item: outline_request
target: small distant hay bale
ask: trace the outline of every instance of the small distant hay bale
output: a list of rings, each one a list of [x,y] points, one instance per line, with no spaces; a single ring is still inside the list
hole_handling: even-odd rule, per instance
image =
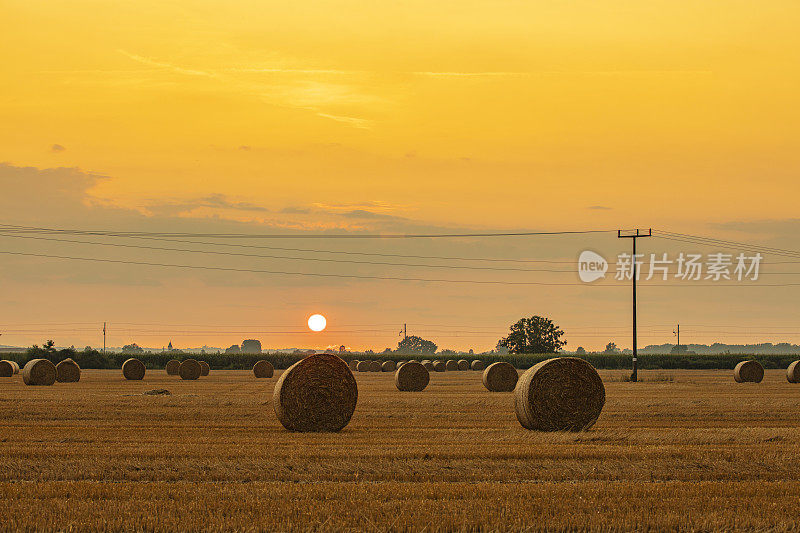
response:
[[[372,372],[381,372],[382,370],[382,366],[381,362],[377,361],[370,361],[370,365],[369,370]]]
[[[168,361],[165,367],[166,373],[169,375],[179,375],[179,370],[181,362],[178,360],[173,359],[173,360]]]
[[[383,372],[393,372],[397,369],[397,364],[393,361],[391,360],[387,360],[382,363],[381,368]]]
[[[438,360],[433,362],[433,370],[437,372],[445,372],[446,370],[446,363],[443,361]]]
[[[290,431],[307,432],[338,432],[348,424],[355,410],[358,397],[357,383],[347,364],[337,356],[330,354],[316,354],[307,357],[291,366],[280,377],[275,386],[273,396],[273,406],[277,417],[283,426]]]
[[[135,358],[130,358],[123,363],[122,368],[122,373],[126,380],[142,380],[145,374],[145,365],[139,360]]]
[[[459,369],[459,365],[457,361],[455,360],[448,360],[445,365],[446,367],[446,371],[458,371]]]
[[[22,371],[23,382],[27,385],[38,386],[50,386],[54,384],[57,376],[56,367],[52,362],[46,359],[34,359],[26,363]]]
[[[352,370],[357,370],[357,366],[359,362],[358,360],[350,360],[348,363],[348,367]]]
[[[759,383],[763,380],[764,374],[764,370],[761,364],[753,360],[745,360],[747,361],[742,361],[737,364],[734,370],[734,380],[739,383],[748,382]]]
[[[463,371],[469,370],[470,369],[470,365],[468,361],[463,359],[457,362],[458,368],[458,370]]]
[[[480,371],[484,370],[485,366],[484,362],[481,360],[476,360],[478,359],[471,361],[470,368],[474,371]]]
[[[197,360],[191,359],[187,359],[181,362],[179,370],[179,374],[182,380],[197,380],[201,375],[202,370],[200,364]]]
[[[269,361],[265,360],[260,360],[255,363],[253,368],[253,372],[256,378],[271,378],[274,374],[274,370],[273,366]]]
[[[421,363],[424,367],[425,369],[429,371],[433,371],[434,370],[434,366],[432,362],[428,360],[426,360]]]
[[[428,385],[430,377],[429,372],[422,364],[415,361],[410,361],[400,366],[395,373],[395,384],[398,390],[403,391],[412,391],[416,392],[424,390]]]
[[[791,363],[787,369],[787,379],[789,383],[800,383],[800,360]]]
[[[12,377],[14,374],[14,366],[11,361],[5,360],[0,360],[0,377]]]
[[[603,408],[605,401],[605,389],[601,378],[593,366],[583,359],[568,357],[550,359],[537,364],[522,374],[514,390],[516,415],[522,426],[530,430],[545,431],[583,431],[595,424]]]
[[[371,363],[370,361],[359,361],[357,367],[357,371],[360,372],[366,372],[370,371]]]
[[[205,361],[199,361],[201,368],[201,376],[208,376],[210,373],[210,365]]]
[[[81,370],[78,364],[70,358],[68,358],[63,360],[56,365],[57,381],[60,382],[80,382]]]
[[[497,362],[488,366],[484,371],[482,377],[482,382],[487,389],[492,392],[510,392],[514,390],[518,380],[518,374],[514,366],[507,362]]]

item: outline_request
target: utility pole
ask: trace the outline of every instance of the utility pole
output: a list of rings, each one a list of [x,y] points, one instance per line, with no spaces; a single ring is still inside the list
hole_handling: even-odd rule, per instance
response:
[[[404,339],[407,339],[407,324],[404,323]]]
[[[104,322],[103,329],[103,353],[105,356],[106,352],[106,322]]]
[[[618,238],[630,238],[632,241],[632,263],[631,267],[632,291],[632,321],[633,329],[632,333],[633,341],[632,352],[633,350],[632,361],[632,367],[631,382],[637,382],[638,378],[637,349],[637,290],[636,292],[638,272],[636,266],[636,242],[638,238],[647,237],[652,237],[652,230],[649,228],[647,234],[637,228],[634,234],[632,231],[623,233],[623,230],[618,230]]]
[[[681,344],[680,343],[680,325],[678,322],[676,331],[677,339],[677,350],[675,351],[679,351],[680,349]]]

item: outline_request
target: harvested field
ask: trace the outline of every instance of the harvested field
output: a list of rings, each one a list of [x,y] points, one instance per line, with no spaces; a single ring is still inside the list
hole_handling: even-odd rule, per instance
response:
[[[360,398],[349,426],[336,434],[292,433],[283,428],[272,410],[273,380],[254,380],[251,371],[215,371],[214,380],[181,381],[160,372],[147,373],[143,381],[125,381],[118,370],[83,370],[79,383],[27,388],[19,376],[4,379],[0,394],[0,453],[5,467],[0,471],[0,521],[7,530],[213,530],[410,529],[432,531],[491,528],[500,530],[543,529],[744,529],[797,530],[800,526],[797,510],[800,476],[795,460],[800,452],[800,418],[796,417],[797,387],[786,382],[786,369],[767,370],[760,386],[746,387],[732,381],[730,371],[665,371],[672,381],[650,379],[649,371],[640,371],[641,384],[623,382],[624,371],[600,371],[606,390],[606,404],[596,425],[586,433],[540,433],[523,429],[515,417],[513,395],[487,392],[477,372],[432,373],[429,386],[418,394],[400,394],[390,373],[356,373]],[[144,395],[152,389],[169,389],[171,395]]]

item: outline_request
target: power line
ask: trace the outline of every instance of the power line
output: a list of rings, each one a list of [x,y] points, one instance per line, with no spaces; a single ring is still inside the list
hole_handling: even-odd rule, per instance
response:
[[[85,230],[20,226],[8,224],[0,224],[0,226],[19,232],[41,232],[57,234],[108,236],[124,237],[129,236],[218,238],[223,239],[404,239],[427,238],[505,237],[528,236],[572,235],[604,233],[609,233],[611,230],[586,230],[542,232],[507,232],[471,233],[415,234],[317,234],[254,234],[220,233],[159,232],[116,232],[105,230]]]

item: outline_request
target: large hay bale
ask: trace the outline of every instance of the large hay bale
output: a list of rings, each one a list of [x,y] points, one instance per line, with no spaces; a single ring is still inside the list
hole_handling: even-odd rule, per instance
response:
[[[398,390],[403,391],[422,391],[427,387],[430,377],[429,372],[422,364],[415,361],[411,361],[400,366],[395,373],[395,384]]]
[[[202,371],[200,363],[196,360],[192,359],[187,359],[181,362],[179,370],[179,374],[182,380],[197,380],[200,376]]]
[[[34,359],[27,362],[22,370],[23,381],[26,385],[43,386],[49,386],[54,384],[56,380],[57,374],[55,365],[50,361],[46,359]]]
[[[457,361],[455,360],[448,360],[445,365],[446,371],[458,371],[459,369],[459,365]]]
[[[371,361],[359,361],[357,367],[357,371],[360,372],[366,372],[370,371],[371,365]]]
[[[605,389],[601,378],[593,366],[583,359],[568,357],[561,357],[540,362],[522,374],[518,381],[514,390],[516,415],[522,426],[528,429],[542,431],[583,431],[594,425],[600,414],[605,402]]]
[[[445,372],[446,370],[446,363],[443,361],[438,360],[433,362],[433,370],[437,372]]]
[[[11,361],[4,360],[0,360],[0,377],[12,377],[14,374],[14,366]]]
[[[145,374],[145,365],[139,360],[134,358],[130,358],[123,363],[122,368],[122,373],[126,380],[142,380]]]
[[[269,361],[265,360],[260,360],[255,363],[253,368],[253,372],[256,378],[271,378],[274,374],[274,370],[273,366]]]
[[[19,365],[16,361],[10,360],[7,361],[13,366],[14,372],[12,373],[17,374],[21,373],[20,372],[20,368]]]
[[[478,359],[471,361],[470,368],[474,371],[480,371],[484,370],[485,366],[484,362],[481,360],[476,360]]]
[[[199,361],[199,362],[201,369],[201,376],[208,376],[210,373],[210,365],[205,361]]]
[[[372,372],[381,372],[382,368],[382,366],[381,362],[377,361],[370,361],[370,365],[369,370]]]
[[[77,382],[80,380],[81,370],[78,364],[70,358],[68,358],[63,360],[56,365],[56,378],[58,382]]]
[[[181,362],[178,360],[173,359],[173,360],[168,361],[165,367],[166,373],[169,375],[179,375],[179,370]]]
[[[337,356],[329,354],[318,354],[309,356],[294,364],[281,375],[275,386],[273,396],[273,405],[277,417],[284,427],[290,431],[311,432],[338,432],[348,424],[355,410],[358,394],[356,381],[347,364]]]
[[[468,361],[463,359],[457,362],[459,372],[460,371],[465,371],[470,369],[470,365]]]
[[[763,380],[764,374],[764,370],[761,364],[753,360],[745,360],[747,361],[742,361],[737,364],[734,370],[734,380],[739,383],[748,382],[759,383]]]
[[[800,383],[800,360],[792,362],[787,369],[787,380],[791,383]]]
[[[514,366],[507,362],[497,362],[488,366],[484,371],[482,377],[482,381],[484,385],[489,391],[496,392],[510,392],[514,390],[518,380],[518,374]]]
[[[429,371],[433,371],[434,370],[434,366],[432,362],[428,360],[426,360],[421,363],[424,367],[425,369]]]
[[[357,370],[357,366],[359,362],[358,360],[353,360],[355,359],[348,361],[348,366],[351,370]]]
[[[393,362],[392,360],[388,360],[383,362],[381,366],[381,370],[384,372],[393,372],[397,369],[397,365],[394,360]]]

